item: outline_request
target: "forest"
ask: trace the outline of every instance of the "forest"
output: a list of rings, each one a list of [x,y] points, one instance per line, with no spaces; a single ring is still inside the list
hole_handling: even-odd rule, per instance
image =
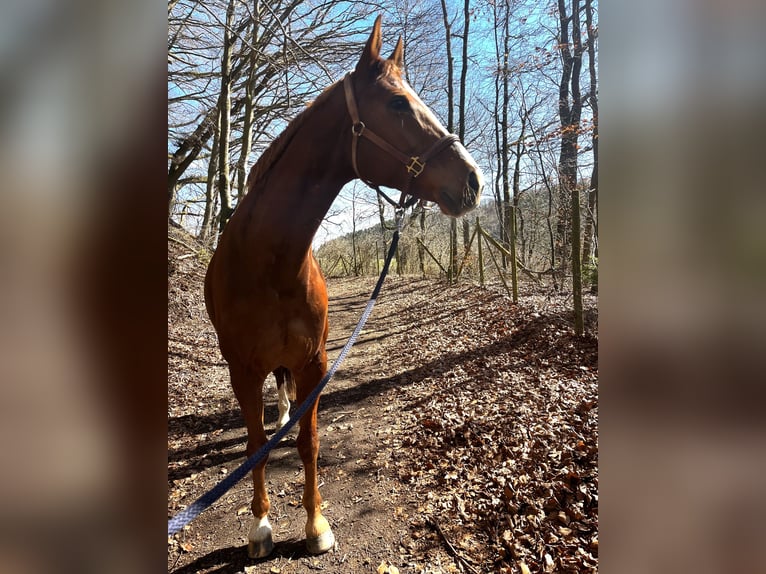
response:
[[[405,78],[452,134],[457,134],[480,166],[487,182],[480,208],[456,221],[423,204],[408,212],[394,267],[395,273],[445,277],[452,285],[464,277],[483,282],[485,273],[501,279],[510,298],[518,302],[518,281],[528,280],[571,295],[575,332],[583,333],[582,293],[598,289],[598,4],[592,0],[558,0],[540,3],[526,0],[397,2],[391,3],[296,0],[270,2],[171,0],[168,5],[168,224],[184,229],[211,250],[218,236],[246,191],[247,171],[285,126],[325,88],[353,67],[376,15],[383,14],[384,49],[391,49],[400,35],[405,43]],[[357,276],[377,273],[392,235],[393,209],[357,180],[342,189],[315,238],[314,249],[326,276]]]
[[[376,572],[383,574],[466,572],[596,572],[598,567],[598,6],[594,0],[399,1],[391,3],[308,0],[169,1],[168,72],[168,517],[173,516],[226,476],[244,455],[245,425],[202,298],[202,278],[219,237],[247,192],[248,171],[291,120],[356,65],[377,15],[383,15],[382,51],[387,54],[403,39],[403,76],[451,134],[456,134],[483,172],[484,190],[479,205],[458,219],[443,216],[437,207],[420,202],[405,211],[401,233],[380,302],[346,360],[321,396],[318,417],[323,506],[336,537],[332,551],[317,557],[307,552],[302,525],[300,464],[290,435],[271,451],[267,476],[275,539],[273,554],[262,560],[249,559],[244,547],[252,486],[242,481],[180,532],[168,537],[168,571],[178,574],[218,572]],[[327,280],[329,299],[328,359],[334,360],[356,323],[395,237],[395,209],[357,179],[343,186],[320,225],[311,247]],[[263,425],[269,432],[276,426],[276,382],[265,379]]]

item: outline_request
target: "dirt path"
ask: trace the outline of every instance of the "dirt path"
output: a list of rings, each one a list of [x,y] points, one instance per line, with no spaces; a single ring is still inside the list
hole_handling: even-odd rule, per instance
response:
[[[303,475],[292,432],[271,455],[267,472],[276,550],[266,561],[249,560],[245,545],[250,521],[251,480],[242,480],[184,531],[168,541],[168,570],[174,574],[209,573],[348,573],[549,572],[596,573],[598,562],[598,482],[597,311],[594,297],[585,298],[588,336],[574,337],[567,296],[526,285],[517,306],[512,305],[499,286],[483,289],[466,282],[451,288],[435,279],[388,277],[377,306],[358,342],[321,397],[319,411],[321,491],[337,542],[335,550],[320,556],[308,556],[303,545],[305,514],[300,504]],[[168,442],[169,516],[188,505],[244,460],[245,428],[201,298],[201,263],[169,253],[169,431]],[[333,361],[354,328],[376,279],[330,279],[330,320],[329,359]],[[277,413],[274,379],[267,380],[265,419],[267,431],[273,431]]]
[[[177,544],[171,545],[168,560],[169,571],[178,574],[196,572],[266,572],[374,572],[381,562],[398,563],[400,542],[410,534],[407,523],[401,520],[403,486],[387,472],[387,454],[380,446],[388,444],[399,412],[390,387],[376,388],[368,382],[385,378],[395,366],[386,361],[386,339],[397,326],[391,318],[400,299],[391,290],[392,280],[353,349],[321,397],[319,417],[321,491],[327,506],[325,513],[336,535],[336,551],[317,557],[305,553],[303,535],[305,514],[300,504],[303,477],[302,466],[294,446],[296,431],[292,431],[268,459],[268,487],[272,501],[271,521],[274,528],[275,550],[271,557],[260,564],[247,558],[245,544],[250,521],[249,505],[252,489],[250,479],[245,479],[190,525]],[[225,366],[213,347],[215,340],[209,328],[196,337],[194,354],[174,350],[174,339],[171,333],[171,354],[184,355],[185,365],[176,365],[207,377],[183,376],[180,385],[174,385],[171,373],[171,409],[190,413],[170,417],[169,453],[172,508],[183,508],[244,460],[245,428],[235,402],[230,397]],[[328,342],[328,359],[333,362],[352,331],[374,285],[374,279],[360,280],[334,280],[330,282],[330,336]],[[265,418],[267,430],[273,430],[277,414],[275,385],[272,378],[267,381]],[[201,385],[190,394],[179,386]],[[183,407],[191,397],[194,409]]]

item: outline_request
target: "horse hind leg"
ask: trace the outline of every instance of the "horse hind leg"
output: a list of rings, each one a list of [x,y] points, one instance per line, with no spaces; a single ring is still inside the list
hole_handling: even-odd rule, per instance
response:
[[[245,420],[248,432],[247,457],[251,456],[267,442],[267,438],[263,425],[263,401],[262,394],[265,375],[257,375],[238,365],[230,364],[231,383]],[[254,519],[248,534],[248,553],[251,558],[262,558],[268,556],[273,550],[272,528],[268,519],[270,504],[266,487],[265,471],[268,458],[268,454],[262,462],[255,466],[252,472],[254,490],[251,507]]]
[[[335,545],[335,538],[328,522],[321,512],[322,499],[318,489],[318,479],[317,464],[319,448],[319,443],[316,425],[318,402],[318,398],[305,415],[301,418],[300,429],[297,440],[297,447],[304,466],[305,480],[303,498],[303,505],[307,513],[306,534],[306,540],[307,548],[310,553],[317,554],[330,550]],[[317,361],[307,367],[297,377],[298,400],[302,403],[323,377],[326,370],[326,360]]]
[[[288,423],[290,416],[289,412],[290,406],[290,400],[296,401],[296,388],[295,381],[290,371],[284,367],[279,367],[273,373],[277,382],[278,394],[278,404],[279,414],[276,426],[277,431]]]

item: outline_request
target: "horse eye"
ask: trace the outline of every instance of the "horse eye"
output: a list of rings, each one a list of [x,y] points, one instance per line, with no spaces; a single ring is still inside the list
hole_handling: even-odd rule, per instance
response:
[[[409,102],[406,97],[402,96],[396,96],[390,101],[390,106],[394,111],[399,112],[408,112],[411,110]]]

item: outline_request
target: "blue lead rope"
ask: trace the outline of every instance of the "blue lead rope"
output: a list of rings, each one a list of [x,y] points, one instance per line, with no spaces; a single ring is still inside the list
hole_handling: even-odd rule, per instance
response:
[[[397,211],[396,220],[397,228],[393,236],[390,248],[385,260],[383,269],[376,285],[356,327],[338,356],[321,381],[297,409],[287,423],[273,435],[271,439],[236,469],[210,490],[185,509],[168,520],[168,536],[174,535],[216,501],[248,473],[255,466],[260,463],[291,429],[317,399],[344,359],[353,345],[370,315],[375,304],[397,246],[402,222],[402,214]]]

